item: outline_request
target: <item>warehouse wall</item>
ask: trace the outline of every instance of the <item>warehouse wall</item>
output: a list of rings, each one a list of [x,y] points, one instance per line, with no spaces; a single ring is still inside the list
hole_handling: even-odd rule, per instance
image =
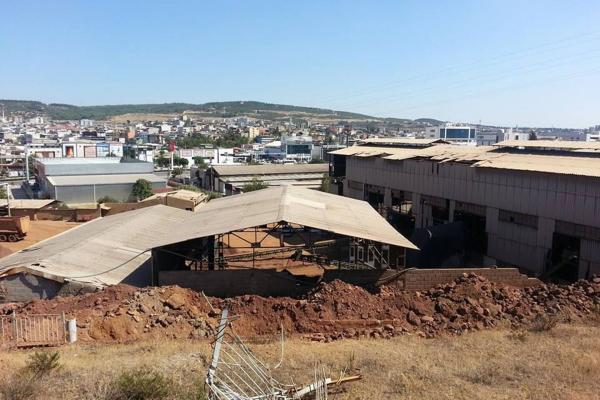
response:
[[[130,200],[133,184],[118,184],[96,185],[63,186],[55,187],[49,184],[48,193],[57,200],[62,201],[67,204],[79,204],[96,203],[98,199],[107,196],[122,202],[126,202]],[[160,189],[165,187],[164,182],[151,183],[153,189]]]
[[[347,157],[346,176],[344,183],[344,195],[352,198],[365,199],[363,185],[383,186],[387,193],[390,189],[412,192],[413,213],[417,227],[427,226],[430,221],[430,211],[426,204],[421,204],[422,196],[430,196],[451,200],[451,205],[460,202],[484,206],[486,210],[486,230],[488,234],[488,255],[501,264],[515,265],[534,273],[542,273],[548,253],[551,248],[555,221],[564,221],[587,226],[600,227],[600,178],[521,171],[516,171],[475,168],[468,164],[448,162],[440,163],[429,160],[411,160],[395,161],[376,158]],[[582,241],[580,275],[586,269],[597,270],[600,256],[591,249],[600,247]],[[501,209],[537,217],[536,227],[500,221],[498,215]]]

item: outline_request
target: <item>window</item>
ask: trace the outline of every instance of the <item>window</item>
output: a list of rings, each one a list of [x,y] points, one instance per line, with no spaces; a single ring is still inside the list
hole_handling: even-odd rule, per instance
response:
[[[352,245],[350,247],[350,259],[353,260],[354,260],[355,256],[355,247],[356,246]]]
[[[369,246],[368,251],[368,263],[373,263],[374,261],[374,251],[375,251],[373,247],[371,246]]]

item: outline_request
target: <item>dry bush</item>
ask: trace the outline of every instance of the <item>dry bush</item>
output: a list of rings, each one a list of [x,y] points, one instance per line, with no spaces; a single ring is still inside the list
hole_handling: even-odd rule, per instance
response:
[[[105,395],[106,400],[169,400],[173,399],[182,400],[201,400],[205,398],[203,388],[199,380],[189,378],[184,382],[177,382],[172,379],[161,372],[147,367],[142,367],[125,371],[118,375],[110,385],[108,391]]]
[[[0,381],[0,398],[4,400],[32,400],[38,398],[38,394],[40,393],[40,385],[35,381],[27,377],[23,377],[16,375],[11,378],[5,378]]]
[[[166,376],[159,372],[146,367],[141,367],[136,369],[122,372],[116,379],[112,386],[113,390],[108,396],[108,400],[160,400],[167,399],[172,385],[172,383]]]
[[[538,333],[541,332],[545,332],[549,331],[553,329],[557,326],[560,319],[558,315],[537,314],[532,321],[529,327],[529,331]]]
[[[528,332],[524,330],[512,330],[507,334],[507,338],[511,339],[510,340],[522,342],[526,342],[528,338]]]

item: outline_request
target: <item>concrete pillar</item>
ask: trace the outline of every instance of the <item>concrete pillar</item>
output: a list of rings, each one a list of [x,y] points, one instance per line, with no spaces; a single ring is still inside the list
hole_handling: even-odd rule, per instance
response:
[[[390,209],[392,206],[392,189],[388,187],[385,187],[384,190],[384,206],[386,209]]]
[[[449,221],[450,223],[454,222],[454,214],[456,205],[456,201],[454,200],[449,200]]]

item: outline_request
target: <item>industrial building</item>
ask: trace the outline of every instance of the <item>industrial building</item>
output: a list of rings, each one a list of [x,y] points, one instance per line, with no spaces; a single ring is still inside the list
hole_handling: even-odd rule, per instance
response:
[[[418,254],[408,254],[408,266],[431,267],[466,265],[482,265],[515,266],[532,275],[568,280],[587,277],[600,272],[600,144],[592,142],[533,141],[504,141],[492,146],[472,147],[420,141],[412,145],[401,142],[383,145],[373,142],[332,152],[331,173],[331,190],[348,197],[367,201],[385,216],[393,225],[422,249]]]
[[[137,180],[142,179],[149,181],[154,189],[161,189],[166,187],[166,179],[154,174],[154,167],[152,163],[129,159],[123,159],[116,157],[104,157],[102,158],[43,158],[34,160],[34,169],[40,197],[48,197],[69,204],[95,204],[100,198],[109,197],[119,201],[126,201],[130,199],[133,185]]]
[[[332,279],[364,279],[365,273],[375,279],[388,268],[403,268],[404,250],[417,248],[399,233],[365,202],[303,188],[282,186],[214,200],[195,213],[176,208],[158,205],[97,219],[72,229],[29,248],[0,259],[0,302],[21,301],[92,289],[122,282],[137,286],[172,284],[195,289],[214,295],[232,295],[257,292],[266,295],[287,294],[314,286],[319,280],[305,280],[286,271],[263,267],[272,265],[274,256],[284,257],[291,263],[308,262],[330,272]],[[361,261],[350,256],[359,252],[359,247],[366,257]],[[244,267],[235,266],[239,261],[244,261]]]
[[[206,190],[222,193],[226,195],[237,194],[243,192],[243,186],[256,178],[260,179],[269,186],[292,185],[315,189],[320,187],[324,176],[329,173],[329,165],[325,163],[320,164],[271,164],[249,165],[233,165],[229,166],[219,165],[214,165],[208,168],[204,173],[201,184]]]

